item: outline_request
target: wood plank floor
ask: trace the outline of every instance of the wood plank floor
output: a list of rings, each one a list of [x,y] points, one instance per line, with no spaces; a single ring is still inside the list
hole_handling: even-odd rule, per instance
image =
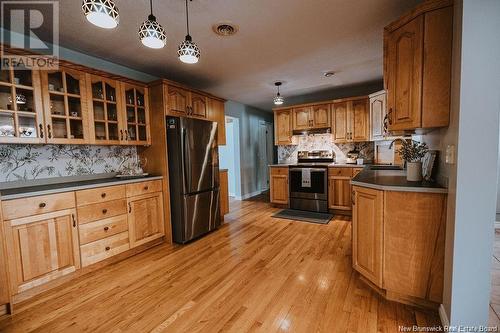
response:
[[[231,201],[231,214],[226,216],[226,224],[219,230],[186,246],[172,248],[166,245],[161,245],[123,261],[81,277],[51,291],[16,306],[17,314],[0,321],[0,332],[273,332],[284,331],[303,332],[399,332],[398,325],[440,325],[437,313],[422,312],[411,307],[384,300],[361,282],[351,268],[351,224],[348,218],[338,216],[326,226],[278,219],[269,217],[277,210],[261,200]]]

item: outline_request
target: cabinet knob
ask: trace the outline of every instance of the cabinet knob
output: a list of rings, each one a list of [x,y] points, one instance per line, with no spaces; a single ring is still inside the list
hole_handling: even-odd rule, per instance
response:
[[[106,246],[105,249],[107,251],[109,251],[111,248],[108,246]]]
[[[103,228],[105,230],[103,231],[108,231],[109,229],[109,227],[107,226]]]
[[[149,188],[149,186],[144,186],[144,190],[146,190],[146,192]]]
[[[104,214],[108,213],[107,212],[107,209],[103,209],[102,212]]]
[[[105,198],[106,197],[106,193],[104,192],[102,193],[101,194],[101,198]]]
[[[43,129],[43,125],[41,124],[39,124],[40,138],[43,138],[44,136]]]
[[[43,202],[39,204],[39,208],[43,208],[46,207],[46,203],[44,202]]]
[[[388,113],[387,114],[388,121],[389,125],[392,125],[392,114],[393,110],[394,109],[390,108]]]

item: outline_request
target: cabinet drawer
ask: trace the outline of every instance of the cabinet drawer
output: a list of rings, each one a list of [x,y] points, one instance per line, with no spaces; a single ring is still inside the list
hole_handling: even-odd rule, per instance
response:
[[[125,198],[125,185],[120,185],[119,186],[101,187],[99,188],[77,191],[76,194],[77,205],[79,206],[109,201],[119,199]]]
[[[126,187],[127,197],[130,197],[145,194],[157,192],[161,192],[162,190],[162,181],[160,180],[154,180],[152,181],[141,182],[139,183],[127,184]]]
[[[86,244],[112,236],[123,232],[128,230],[127,214],[124,214],[85,224],[79,226],[80,242],[82,244]]]
[[[116,200],[100,203],[82,206],[77,208],[79,224],[83,224],[127,213],[127,204],[126,199],[119,199],[121,200]]]
[[[7,200],[2,202],[2,208],[4,220],[8,220],[12,219],[41,214],[67,209],[74,208],[75,206],[75,199],[74,192],[61,193],[48,195],[24,198],[19,199]]]
[[[84,267],[103,260],[118,254],[127,250],[130,248],[129,243],[129,238],[128,231],[127,231],[87,244],[81,246],[80,250],[82,262],[82,266]]]
[[[289,171],[289,168],[287,167],[271,167],[271,175],[288,175]]]
[[[346,167],[336,167],[334,168],[329,168],[329,176],[352,177],[352,168]]]

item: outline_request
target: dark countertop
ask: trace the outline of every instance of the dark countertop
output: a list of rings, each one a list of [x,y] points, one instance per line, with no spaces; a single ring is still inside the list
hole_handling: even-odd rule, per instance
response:
[[[107,186],[127,184],[151,180],[162,179],[162,176],[144,176],[146,177],[123,179],[114,177],[110,178],[102,178],[81,180],[55,183],[34,185],[30,186],[23,186],[5,189],[0,189],[0,200],[7,200],[28,197],[42,195],[72,191]]]
[[[436,183],[423,181],[419,182],[411,182],[406,180],[406,174],[404,170],[371,170],[367,167],[350,181],[352,185],[366,187],[381,190],[393,191],[412,192],[441,193],[447,193],[448,189],[443,187]]]

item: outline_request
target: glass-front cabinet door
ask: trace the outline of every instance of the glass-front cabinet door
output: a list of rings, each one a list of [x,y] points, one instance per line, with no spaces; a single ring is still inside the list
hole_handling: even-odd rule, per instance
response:
[[[118,81],[112,80],[106,78],[88,74],[87,80],[89,95],[89,104],[90,134],[92,143],[99,144],[120,144],[120,142],[125,140],[125,135],[124,130],[120,124],[121,120],[120,115],[122,108],[120,85]]]
[[[42,86],[43,90],[46,128],[47,142],[59,144],[75,144],[90,143],[88,132],[88,125],[85,80],[85,74],[79,71],[63,68],[57,71],[47,71],[42,73]]]
[[[45,142],[42,99],[41,94],[40,71],[22,67],[10,68],[2,67],[0,70],[0,143],[41,143]]]
[[[148,91],[148,89],[144,87],[132,85],[127,83],[122,83],[125,103],[125,113],[124,120],[125,128],[124,133],[127,144],[138,145],[146,145],[150,144],[149,125]]]

